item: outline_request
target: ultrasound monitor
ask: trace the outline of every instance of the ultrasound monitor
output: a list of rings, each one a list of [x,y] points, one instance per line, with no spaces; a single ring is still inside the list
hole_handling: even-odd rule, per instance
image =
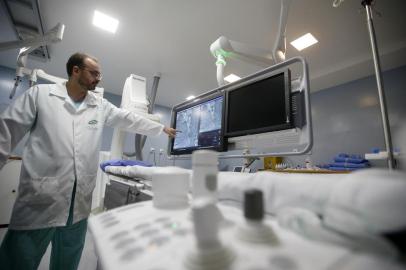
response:
[[[227,157],[234,157],[247,155],[234,154],[229,151],[239,150],[254,156],[276,156],[299,155],[310,151],[313,143],[312,136],[311,116],[310,107],[308,70],[306,61],[300,57],[295,57],[250,75],[234,83],[228,85],[223,89],[226,93],[225,134],[228,150]],[[291,80],[291,69],[295,70],[295,80]]]
[[[181,104],[175,107],[174,107],[172,115],[172,126],[177,130],[177,134],[175,138],[171,139],[170,150],[171,155],[176,155],[189,154],[198,149],[210,149],[218,151],[225,151],[224,136],[224,130],[223,126],[224,120],[224,93],[216,93],[200,99],[196,99],[186,104]]]
[[[226,98],[227,102],[226,117],[226,127],[225,136],[232,137],[243,135],[255,134],[272,131],[288,129],[293,127],[293,123],[291,119],[290,82],[291,83],[289,68],[275,74],[241,86],[237,88],[227,91]]]

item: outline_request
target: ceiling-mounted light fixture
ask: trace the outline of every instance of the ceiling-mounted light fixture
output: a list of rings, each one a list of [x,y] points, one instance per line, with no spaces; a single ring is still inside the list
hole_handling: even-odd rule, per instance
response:
[[[226,81],[230,83],[237,81],[241,79],[240,77],[234,74],[231,74],[227,76],[223,79]]]
[[[300,51],[308,47],[317,43],[319,41],[310,33],[308,33],[304,35],[291,42],[291,45],[295,47],[296,49]]]
[[[118,27],[119,22],[118,20],[107,15],[103,13],[96,10],[95,10],[93,18],[93,25],[109,32],[114,33],[115,33]]]

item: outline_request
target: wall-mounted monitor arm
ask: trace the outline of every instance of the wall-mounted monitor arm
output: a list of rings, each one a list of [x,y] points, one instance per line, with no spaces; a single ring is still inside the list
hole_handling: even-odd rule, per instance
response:
[[[279,25],[277,37],[272,51],[267,49],[257,48],[251,46],[237,41],[230,40],[224,36],[221,36],[211,44],[210,49],[211,53],[216,59],[218,85],[220,86],[225,84],[223,74],[226,63],[226,59],[231,57],[242,61],[256,64],[260,66],[268,66],[285,60],[286,48],[286,29],[288,12],[290,3],[293,0],[281,0],[281,9],[279,21]]]
[[[281,14],[279,24],[278,32],[277,36],[272,53],[275,62],[281,62],[285,60],[286,59],[285,54],[286,56],[286,30],[288,14],[289,7],[292,0],[282,0],[281,5]]]

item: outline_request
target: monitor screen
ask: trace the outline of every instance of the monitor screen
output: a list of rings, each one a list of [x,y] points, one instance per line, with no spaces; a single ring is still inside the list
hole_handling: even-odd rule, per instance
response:
[[[232,137],[274,131],[291,128],[293,126],[291,122],[290,97],[290,73],[289,68],[276,74],[270,74],[270,76],[261,77],[251,81],[246,82],[229,91],[226,91],[226,103],[227,103],[225,136]]]
[[[210,149],[220,151],[225,151],[224,138],[224,131],[223,127],[224,119],[224,94],[215,94],[200,100],[194,100],[187,104],[178,106],[173,109],[172,121],[172,125],[178,132],[175,138],[171,142],[171,155],[189,154],[198,149]]]

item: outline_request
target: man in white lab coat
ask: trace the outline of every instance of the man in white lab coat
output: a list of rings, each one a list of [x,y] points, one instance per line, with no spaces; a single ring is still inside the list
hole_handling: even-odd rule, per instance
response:
[[[10,153],[25,134],[29,134],[23,154],[23,159],[18,196],[14,206],[8,231],[0,248],[0,269],[36,269],[50,242],[52,242],[50,269],[77,269],[84,244],[87,227],[87,219],[91,208],[92,194],[95,184],[103,126],[107,125],[146,135],[158,135],[163,132],[173,137],[176,131],[128,111],[118,108],[92,92],[101,79],[100,67],[96,58],[78,52],[69,58],[67,65],[68,81],[64,84],[37,85],[29,89],[15,100],[0,116],[0,170],[4,165]]]

